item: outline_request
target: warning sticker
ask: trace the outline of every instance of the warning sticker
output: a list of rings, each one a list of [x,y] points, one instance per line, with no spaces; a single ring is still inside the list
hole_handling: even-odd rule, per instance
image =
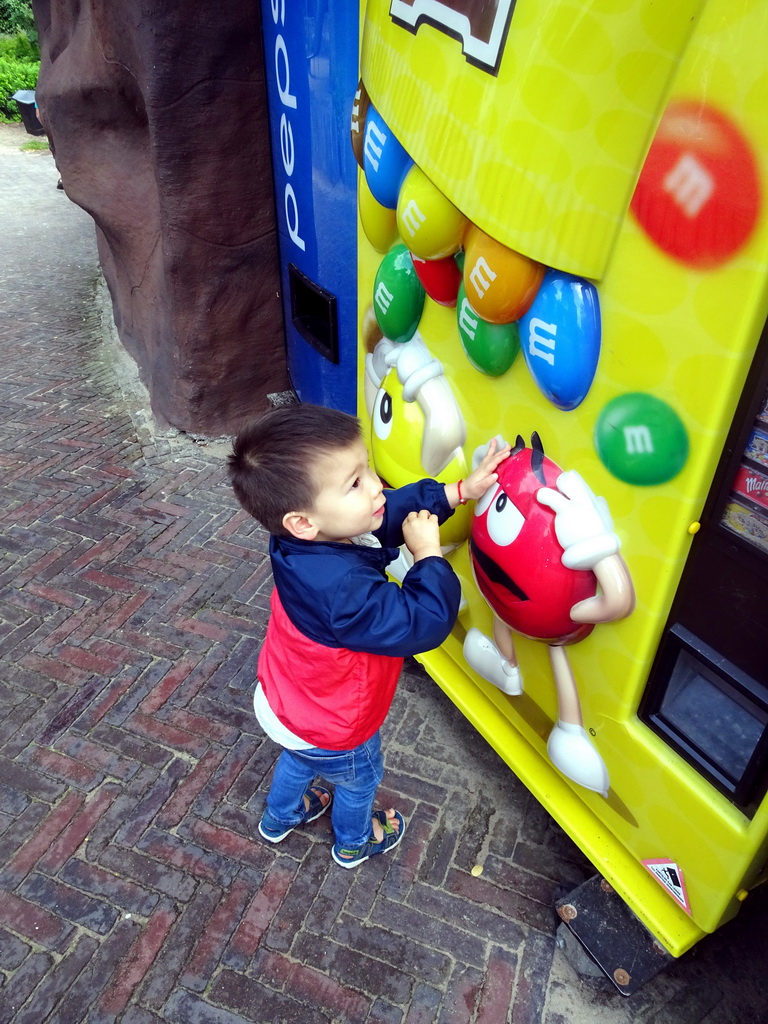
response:
[[[675,862],[667,858],[642,860],[642,864],[656,880],[690,916],[691,911],[682,870]]]

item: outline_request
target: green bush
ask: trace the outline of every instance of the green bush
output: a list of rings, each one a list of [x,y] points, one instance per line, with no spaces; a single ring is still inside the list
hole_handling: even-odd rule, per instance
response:
[[[0,57],[8,57],[29,62],[34,62],[40,59],[39,47],[26,33],[20,32],[15,35],[0,35]]]
[[[0,0],[0,33],[13,33],[35,29],[34,18],[29,0]]]
[[[22,120],[17,103],[11,99],[16,90],[32,89],[36,87],[39,70],[39,62],[24,61],[0,55],[0,122],[7,123]]]

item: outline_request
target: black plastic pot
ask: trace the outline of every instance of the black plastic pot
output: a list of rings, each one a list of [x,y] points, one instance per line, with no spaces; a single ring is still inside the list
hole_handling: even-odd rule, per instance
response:
[[[23,124],[27,133],[34,136],[40,136],[45,134],[44,129],[37,116],[35,104],[35,90],[18,90],[11,98],[15,100],[20,111]]]

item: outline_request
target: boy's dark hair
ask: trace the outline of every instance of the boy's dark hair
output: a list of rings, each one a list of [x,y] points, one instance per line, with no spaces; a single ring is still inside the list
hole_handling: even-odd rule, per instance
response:
[[[310,404],[294,404],[271,410],[241,430],[233,442],[233,449],[228,458],[228,469],[234,491],[242,507],[272,534],[289,536],[281,521],[288,512],[311,510],[319,490],[319,479],[316,468],[317,459],[348,447],[362,438],[360,423],[356,418],[340,411]]]

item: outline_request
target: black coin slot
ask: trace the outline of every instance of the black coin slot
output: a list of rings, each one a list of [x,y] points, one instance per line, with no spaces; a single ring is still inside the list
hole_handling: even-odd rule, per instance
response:
[[[293,324],[300,334],[311,346],[333,364],[339,364],[339,346],[336,296],[313,281],[291,263],[288,267],[289,277],[291,317]]]

